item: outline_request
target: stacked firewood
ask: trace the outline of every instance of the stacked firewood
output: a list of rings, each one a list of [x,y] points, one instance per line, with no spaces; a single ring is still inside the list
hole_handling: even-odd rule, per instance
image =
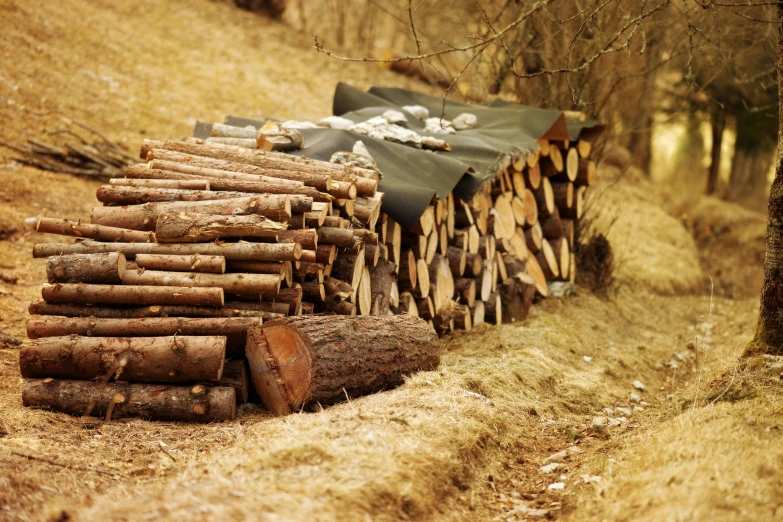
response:
[[[382,193],[377,192],[379,172],[222,143],[191,140],[180,142],[145,142],[141,152],[147,163],[125,168],[125,178],[112,179],[96,192],[104,206],[94,207],[89,225],[63,219],[41,218],[34,223],[38,231],[78,237],[77,243],[49,243],[34,245],[34,257],[47,258],[48,284],[42,288],[43,300],[30,305],[30,313],[45,316],[28,322],[28,336],[35,340],[23,350],[20,364],[25,381],[25,403],[81,414],[87,410],[106,416],[138,415],[185,420],[209,420],[233,417],[235,409],[227,404],[246,401],[248,393],[244,356],[247,329],[266,320],[312,313],[366,314],[382,305],[376,294],[391,295],[395,271],[378,260],[386,239],[373,231],[380,220]],[[104,379],[106,391],[96,405],[87,402],[93,394],[78,392],[94,386],[94,378]],[[190,396],[190,408],[172,410],[164,407],[170,400],[183,401]],[[152,401],[151,390],[161,387],[146,382],[171,384]],[[119,379],[132,384],[108,384]]]
[[[494,324],[524,320],[536,295],[548,296],[548,281],[575,281],[574,244],[582,211],[585,191],[595,178],[595,164],[589,159],[591,144],[585,141],[574,142],[539,140],[539,151],[516,159],[499,170],[495,179],[469,201],[462,201],[453,194],[427,208],[414,230],[401,231],[403,249],[393,259],[399,266],[400,307],[396,311],[417,314],[430,321],[439,333],[460,329],[469,330],[472,326],[486,321]],[[389,218],[387,228],[394,223]]]
[[[22,350],[20,364],[25,381],[24,404],[82,415],[133,416],[172,420],[203,421],[230,419],[253,392],[248,375],[253,374],[254,387],[272,410],[292,411],[309,401],[279,400],[278,355],[265,362],[258,349],[252,368],[247,367],[248,332],[265,321],[314,314],[391,316],[405,314],[423,318],[440,334],[486,322],[497,324],[525,319],[535,295],[547,296],[549,281],[574,280],[573,247],[584,196],[595,175],[588,142],[540,142],[540,151],[505,164],[493,181],[467,202],[452,194],[431,204],[412,229],[405,229],[383,212],[378,170],[297,157],[283,152],[302,146],[301,135],[294,130],[269,128],[254,130],[215,124],[209,140],[145,141],[140,152],[144,163],[128,167],[96,192],[103,205],[93,209],[90,224],[51,218],[36,219],[37,231],[76,237],[78,242],[36,244],[33,255],[47,260],[48,283],[42,289],[43,300],[31,304],[28,334],[33,341]],[[280,354],[300,343],[285,333]],[[431,353],[423,352],[422,367],[430,367]]]

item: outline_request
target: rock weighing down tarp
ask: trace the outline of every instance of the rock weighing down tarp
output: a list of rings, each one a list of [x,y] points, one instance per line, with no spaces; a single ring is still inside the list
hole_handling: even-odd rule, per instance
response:
[[[382,210],[406,228],[413,227],[435,195],[443,199],[452,191],[464,200],[469,200],[484,183],[490,180],[511,161],[535,151],[538,139],[579,141],[593,141],[605,127],[595,120],[567,121],[563,112],[529,107],[497,100],[487,105],[470,105],[399,88],[373,87],[367,93],[341,82],[336,88],[333,105],[334,114],[358,123],[380,115],[390,109],[400,111],[406,116],[408,128],[422,135],[447,139],[451,151],[435,152],[373,138],[350,131],[325,128],[299,130],[305,137],[304,149],[291,153],[328,162],[336,151],[351,151],[356,141],[362,140],[383,175],[379,190],[385,193]],[[428,109],[431,116],[451,120],[465,112],[476,115],[477,123],[472,129],[457,131],[451,135],[424,133],[424,123],[401,107],[417,104]],[[225,123],[232,125],[261,127],[265,121],[229,116]],[[210,124],[198,124],[193,136],[203,138],[209,137]]]

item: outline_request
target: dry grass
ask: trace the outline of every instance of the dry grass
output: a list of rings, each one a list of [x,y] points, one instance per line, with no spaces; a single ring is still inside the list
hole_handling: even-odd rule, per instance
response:
[[[17,351],[0,349],[0,520],[64,519],[63,510],[77,520],[387,520],[410,519],[481,520],[522,518],[509,509],[520,502],[575,516],[615,509],[611,504],[591,505],[591,491],[576,487],[576,474],[570,471],[565,493],[546,490],[553,478],[537,470],[547,456],[575,443],[584,449],[585,465],[601,472],[601,452],[641,452],[662,474],[674,457],[659,461],[657,442],[678,447],[674,425],[655,436],[654,426],[680,412],[676,405],[708,393],[697,375],[731,359],[746,338],[757,305],[751,301],[733,301],[701,295],[661,296],[696,291],[701,281],[694,245],[678,222],[658,209],[654,189],[625,183],[610,190],[603,205],[621,210],[609,236],[620,264],[618,280],[623,284],[611,302],[585,294],[566,301],[549,300],[535,307],[528,322],[448,337],[440,370],[417,375],[399,389],[339,405],[319,413],[275,419],[257,408],[244,408],[235,422],[205,426],[131,420],[106,423],[21,408]],[[63,109],[133,148],[145,136],[174,136],[190,132],[191,118],[218,119],[228,113],[312,117],[329,113],[333,86],[338,79],[353,79],[360,87],[375,83],[402,85],[405,81],[376,69],[333,63],[309,51],[309,36],[291,34],[283,27],[215,2],[199,1],[0,2],[4,24],[0,45],[10,58],[0,74],[0,118],[5,140],[18,142],[61,123],[34,117],[19,107],[41,110]],[[18,229],[18,218],[33,215],[86,216],[93,203],[94,182],[12,167],[0,170],[0,229]],[[0,243],[0,272],[21,278],[17,284],[0,285],[0,330],[23,335],[26,304],[37,295],[43,277],[42,262],[29,259],[30,247],[41,239],[19,229]],[[626,405],[635,378],[646,383],[649,409],[615,432],[591,429],[592,416],[604,406]],[[712,323],[710,348],[676,370],[665,366],[674,351],[683,352],[707,322]],[[746,459],[732,461],[743,478],[771,454],[750,452],[751,432],[741,433]],[[636,506],[622,503],[620,492],[637,493],[618,487],[616,503],[642,519],[648,497],[634,496]],[[645,477],[630,465],[611,479],[642,487]],[[773,489],[749,490],[744,502],[767,496]],[[689,509],[688,499],[678,497],[678,509]],[[693,458],[692,476],[705,461]],[[699,454],[719,459],[703,447]],[[693,444],[705,442],[694,433]]]

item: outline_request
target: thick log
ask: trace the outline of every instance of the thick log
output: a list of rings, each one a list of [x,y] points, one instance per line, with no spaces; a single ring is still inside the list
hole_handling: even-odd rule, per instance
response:
[[[573,206],[574,190],[574,184],[569,182],[555,182],[551,184],[555,200],[555,206],[563,208],[561,207],[569,208]]]
[[[567,241],[563,238],[558,238],[558,239],[551,241],[551,246],[556,257],[559,270],[559,276],[561,280],[569,280],[570,270],[570,265],[571,253]]]
[[[594,183],[597,175],[597,171],[594,162],[586,159],[580,159],[577,174],[574,183],[578,186],[589,186]]]
[[[542,179],[540,166],[541,165],[537,164],[532,167],[528,167],[524,169],[523,173],[526,186],[531,190],[535,190],[539,188]]]
[[[536,292],[534,279],[530,275],[520,272],[509,278],[500,288],[499,291],[502,303],[502,323],[511,323],[526,320]]]
[[[545,238],[542,241],[542,248],[535,256],[548,282],[555,279],[559,276],[558,258],[555,254],[549,242]]]
[[[494,267],[494,263],[485,262],[481,275],[475,278],[476,284],[476,289],[477,297],[482,301],[486,301],[489,299],[492,292],[492,287]]]
[[[575,234],[575,224],[574,220],[568,219],[561,219],[560,222],[562,236],[567,240],[569,248],[573,250]]]
[[[552,214],[555,208],[555,201],[551,183],[548,178],[543,178],[540,187],[534,193],[539,215],[544,217]]]
[[[583,210],[585,193],[588,186],[581,186],[576,188],[574,196],[574,203],[572,207],[568,208],[562,208],[560,214],[562,218],[579,220],[581,218]]]
[[[399,302],[398,306],[394,310],[395,315],[405,314],[412,315],[418,318],[418,311],[417,304],[413,295],[409,292],[401,292],[399,298]]]
[[[312,281],[320,283],[324,283],[325,269],[325,265],[318,263],[313,263],[303,262],[299,261],[299,268],[292,269],[293,277],[297,282],[308,281]]]
[[[120,383],[114,382],[101,386],[89,381],[42,379],[27,379],[24,384],[22,396],[24,406],[59,411],[75,416],[90,415],[108,418],[139,417],[152,420],[194,422],[232,421],[236,415],[235,388],[199,384],[192,386],[173,386],[153,384]]]
[[[358,290],[364,267],[364,254],[362,250],[361,255],[357,254],[344,254],[337,257],[332,266],[331,276],[336,279],[346,282],[355,290],[351,300],[355,299],[356,293]]]
[[[200,190],[210,190],[210,184],[209,180],[196,178],[190,179],[140,179],[118,178],[113,178],[108,181],[112,186],[129,187],[147,187],[177,189]]]
[[[66,303],[48,303],[44,301],[37,301],[30,304],[28,308],[28,314],[35,315],[73,317],[90,317],[120,319],[166,317],[203,317],[207,318],[253,317],[270,320],[284,316],[288,310],[287,305],[283,313],[266,311],[258,307],[253,310],[244,309],[248,305],[258,305],[258,303],[247,303],[227,302],[220,308],[201,306],[171,305],[157,305],[140,307],[116,306],[100,306]],[[260,303],[265,306],[270,303]],[[241,304],[241,308],[236,307]]]
[[[206,242],[221,238],[239,238],[243,237],[268,238],[276,238],[286,231],[286,225],[270,220],[263,216],[255,215],[247,215],[231,216],[181,212],[179,213],[164,213],[157,218],[156,237],[159,242],[169,243]]]
[[[510,242],[512,252],[520,259],[526,259],[529,257],[530,253],[526,243],[526,239],[524,231],[522,228],[517,228],[515,234],[512,238]]]
[[[219,381],[222,373],[226,350],[226,338],[221,336],[113,337],[82,337],[77,334],[59,337],[48,337],[37,339],[26,345],[20,350],[20,370],[23,378],[60,378],[89,380],[101,378],[137,382],[166,382],[179,383],[205,381]],[[78,319],[67,319],[64,321],[81,321]]]
[[[513,195],[511,192],[507,192],[495,199],[495,202],[493,210],[497,220],[498,218],[502,221],[503,233],[502,238],[509,239],[513,236],[516,226],[516,220],[511,203]]]
[[[500,292],[493,292],[489,298],[485,300],[485,306],[484,310],[485,316],[485,321],[491,324],[500,325],[503,318],[502,313],[503,307]]]
[[[427,244],[424,257],[423,258],[427,264],[430,264],[434,258],[434,256],[438,253],[440,242],[439,234],[435,226],[427,239]]]
[[[484,261],[483,257],[478,253],[466,253],[466,262],[465,269],[463,274],[467,277],[476,277],[480,275],[483,269]]]
[[[348,229],[325,227],[319,227],[317,231],[318,242],[322,244],[331,244],[338,247],[351,249],[356,247],[361,241],[358,237],[354,236],[353,230]]]
[[[155,242],[155,237],[153,233],[114,227],[91,224],[83,224],[78,222],[65,219],[45,218],[40,218],[36,225],[36,230],[39,232],[63,235],[82,238],[88,238],[101,241],[138,242]]]
[[[418,371],[435,369],[438,365],[440,347],[436,336],[422,320],[408,316],[352,317],[311,316],[278,320],[248,332],[247,356],[254,385],[266,407],[276,415],[283,415],[321,405],[327,405],[402,384],[405,377]]]
[[[485,323],[485,304],[483,301],[477,300],[470,308],[472,316],[472,323],[474,327],[480,324]]]
[[[264,320],[260,317],[197,318],[172,317],[114,318],[79,317],[75,318],[57,317],[47,317],[40,319],[30,319],[27,324],[27,334],[30,339],[76,335],[95,337],[155,337],[180,335],[189,336],[226,336],[226,352],[231,353],[241,353],[244,347],[247,328],[262,324]]]
[[[467,304],[468,306],[472,306],[475,300],[476,294],[476,286],[475,279],[471,278],[459,278],[454,281],[455,290],[460,299],[460,302]]]
[[[127,270],[123,277],[123,285],[148,286],[183,287],[215,287],[220,288],[229,293],[251,297],[263,297],[272,298],[276,296],[280,290],[281,276],[272,274],[245,274],[239,273],[217,274],[156,271],[136,269],[138,270]]]
[[[455,277],[460,277],[465,273],[467,259],[465,250],[454,247],[448,247],[447,256],[452,275]]]
[[[224,243],[165,244],[147,243],[102,243],[89,240],[74,244],[59,244],[51,243],[34,245],[32,255],[36,258],[47,257],[56,255],[113,252],[121,252],[128,258],[133,258],[137,254],[186,255],[198,254],[223,256],[226,260],[237,261],[296,261],[301,257],[302,247],[296,244]]]
[[[408,289],[415,289],[417,286],[417,275],[418,275],[415,257],[412,250],[404,249],[401,252],[401,259],[399,264],[398,279],[400,282],[401,288]]]
[[[525,212],[525,223],[522,227],[529,227],[534,225],[539,220],[539,214],[538,205],[534,194],[531,190],[526,190],[523,201]]]
[[[126,269],[126,258],[122,253],[116,252],[97,254],[77,254],[49,257],[46,264],[47,278],[50,283],[80,283],[103,284],[119,284]]]
[[[112,285],[68,284],[56,284],[42,286],[42,298],[49,302],[92,304],[115,304],[148,305],[160,304],[175,305],[195,305],[222,306],[224,302],[224,296],[222,288],[188,288],[176,286],[134,286]]]
[[[397,265],[387,260],[379,260],[377,264],[370,270],[371,290],[371,295],[373,302],[377,301],[379,305],[378,315],[388,315],[391,305],[391,300],[392,286],[397,276]]]
[[[492,236],[486,235],[488,236],[481,236],[479,245],[479,254],[486,260],[491,261],[494,257],[496,250],[496,238]]]
[[[330,313],[339,315],[356,316],[356,306],[348,301],[336,295],[329,295],[321,306],[321,313]]]
[[[401,256],[402,238],[402,227],[390,218],[387,218],[385,243],[389,249],[391,254],[391,260],[399,265],[402,261],[403,256]]]
[[[258,196],[234,198],[230,199],[186,202],[147,203],[140,205],[132,205],[121,207],[95,207],[92,212],[91,221],[96,224],[139,230],[150,231],[155,230],[158,219],[163,214],[176,214],[180,212],[206,214],[233,215],[259,215],[280,221],[284,221],[291,217],[291,202],[288,195],[260,195]]]
[[[251,387],[249,369],[246,358],[241,358],[226,360],[223,369],[223,374],[218,384],[221,386],[225,386],[234,388],[236,395],[236,405],[247,404]]]
[[[528,214],[525,207],[524,199],[525,192],[523,191],[521,197],[516,196],[512,199],[511,204],[516,226],[523,227],[527,225],[527,218]]]
[[[547,279],[536,257],[537,256],[531,256],[526,261],[525,269],[527,274],[534,278],[537,293],[543,297],[548,297],[548,292]]]
[[[365,254],[365,265],[371,268],[375,267],[381,257],[382,250],[386,249],[384,245],[377,245],[365,244],[364,248]]]
[[[578,140],[576,147],[580,157],[583,158],[587,158],[590,156],[592,149],[592,143],[588,141],[584,140]]]
[[[434,306],[430,297],[424,297],[426,298],[416,299],[417,316],[429,321],[432,320],[435,314]]]
[[[469,307],[464,305],[456,305],[453,311],[453,317],[455,329],[469,331],[472,329],[472,315]]]
[[[349,299],[354,294],[354,290],[349,283],[330,277],[326,277],[324,280],[324,288],[327,296],[335,295],[342,299]]]
[[[362,273],[362,277],[359,283],[359,286],[356,294],[355,301],[358,305],[358,313],[362,315],[371,315],[373,306],[372,291],[372,285],[371,276],[368,267],[364,266]]]
[[[540,223],[536,222],[532,227],[525,230],[524,232],[526,241],[526,245],[529,251],[533,254],[538,253],[541,249],[541,245],[543,237],[543,232]]]
[[[310,250],[317,250],[318,242],[317,231],[309,229],[305,229],[303,230],[287,230],[278,232],[277,236],[280,243],[299,243],[303,249]]]
[[[188,256],[180,255],[168,255],[140,254],[136,256],[135,261],[138,268],[153,270],[169,271],[198,272],[220,274],[225,273],[226,267],[226,262],[224,256],[208,256],[196,254]]]
[[[437,288],[437,298],[433,297],[433,304],[436,314],[448,306],[454,294],[454,281],[449,264],[448,259],[438,254],[429,265],[429,277],[431,289]]]

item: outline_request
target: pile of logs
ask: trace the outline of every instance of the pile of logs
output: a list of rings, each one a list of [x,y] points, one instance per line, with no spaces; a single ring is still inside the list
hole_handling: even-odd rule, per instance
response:
[[[133,416],[170,420],[205,421],[233,419],[238,405],[257,393],[274,413],[288,413],[306,405],[339,399],[302,389],[298,377],[281,377],[279,361],[314,340],[296,341],[286,332],[279,334],[280,347],[259,349],[259,331],[281,331],[264,327],[307,315],[377,316],[388,329],[397,314],[421,317],[440,335],[487,321],[496,324],[524,319],[535,295],[547,296],[547,281],[574,280],[575,270],[572,253],[585,190],[596,176],[588,142],[540,142],[539,152],[513,162],[469,202],[452,195],[429,206],[413,229],[405,230],[383,211],[377,170],[302,158],[282,152],[303,144],[296,131],[254,130],[215,125],[210,140],[145,141],[140,152],[146,163],[131,166],[96,191],[102,206],[94,207],[90,223],[40,217],[35,223],[36,231],[75,237],[77,242],[35,244],[33,257],[46,259],[48,283],[42,288],[42,301],[31,303],[28,335],[33,341],[23,348],[20,359],[25,405],[50,408],[78,415]],[[433,366],[434,354],[420,346],[392,346],[412,362],[397,361],[399,374]],[[363,393],[390,383],[371,380],[371,372],[384,373],[377,365],[350,381]],[[352,358],[340,366],[347,372],[359,370]],[[352,349],[371,351],[378,347],[356,346]],[[302,397],[289,396],[296,387]]]

